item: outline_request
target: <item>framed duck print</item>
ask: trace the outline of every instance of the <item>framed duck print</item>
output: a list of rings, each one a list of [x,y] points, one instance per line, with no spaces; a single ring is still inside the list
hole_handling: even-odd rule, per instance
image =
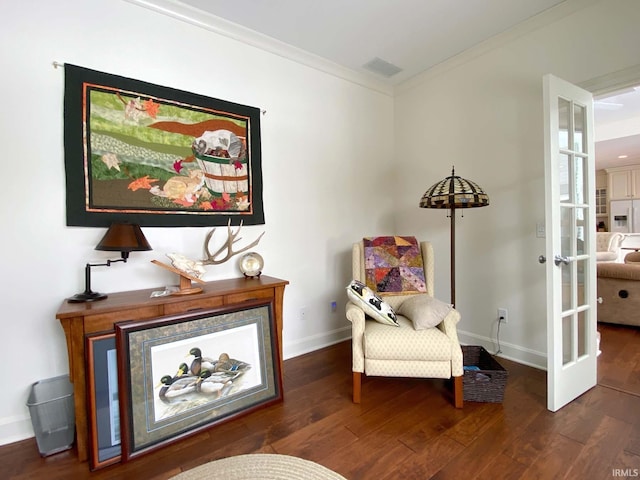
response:
[[[119,365],[121,425],[124,461],[145,453],[199,431],[278,401],[282,400],[280,363],[271,301],[257,300],[233,306],[116,325],[116,335]]]

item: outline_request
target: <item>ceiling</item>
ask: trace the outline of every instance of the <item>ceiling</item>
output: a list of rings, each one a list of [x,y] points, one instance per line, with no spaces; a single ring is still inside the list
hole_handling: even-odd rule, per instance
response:
[[[640,164],[640,81],[638,86],[611,93],[604,98],[596,98],[594,105],[595,129],[595,145],[596,169],[600,169],[633,164]],[[625,158],[618,158],[625,155]]]
[[[568,0],[293,0],[128,0],[147,7],[159,10],[195,24],[215,25],[215,31],[295,59],[305,56],[315,58],[391,88],[554,7],[580,8],[580,3]],[[628,89],[606,99],[600,99],[595,103],[596,133],[596,168],[605,168],[622,164],[640,163],[640,90]],[[389,76],[393,66],[401,71]],[[617,159],[625,153],[628,159]]]
[[[380,80],[391,85],[396,85],[556,5],[561,4],[563,0],[320,0],[172,0],[176,4],[188,5],[325,59],[362,74],[372,73],[364,65],[376,58],[400,68],[400,72],[390,77],[373,74]]]

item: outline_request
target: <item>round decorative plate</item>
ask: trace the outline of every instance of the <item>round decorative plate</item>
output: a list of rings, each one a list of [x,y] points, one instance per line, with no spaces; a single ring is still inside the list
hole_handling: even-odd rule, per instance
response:
[[[261,272],[264,265],[264,261],[261,255],[255,252],[251,252],[246,254],[241,257],[239,262],[240,270],[247,276],[259,276]]]

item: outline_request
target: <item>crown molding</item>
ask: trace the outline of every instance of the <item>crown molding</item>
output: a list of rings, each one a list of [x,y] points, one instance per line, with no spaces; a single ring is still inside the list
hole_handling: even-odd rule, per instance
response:
[[[235,40],[284,58],[348,81],[389,96],[393,96],[393,87],[383,82],[364,74],[359,73],[313,54],[219,17],[199,10],[175,0],[124,0],[127,2],[168,16],[195,26]]]
[[[578,86],[590,92],[595,96],[599,96],[611,93],[629,87],[637,86],[640,82],[640,64],[630,67],[582,82]]]
[[[603,0],[567,0],[562,3],[548,9],[503,32],[492,37],[462,52],[399,84],[394,87],[394,96],[412,89],[432,79],[456,68],[476,58],[510,43],[523,36],[540,28],[547,26],[594,4],[598,3]]]

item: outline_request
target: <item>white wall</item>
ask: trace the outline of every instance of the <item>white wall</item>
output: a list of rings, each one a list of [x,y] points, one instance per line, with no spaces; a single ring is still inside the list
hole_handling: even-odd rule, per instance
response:
[[[427,187],[448,175],[453,164],[457,173],[482,185],[491,197],[490,207],[466,211],[457,223],[457,305],[463,314],[461,339],[494,349],[496,307],[509,308],[509,323],[501,330],[502,348],[508,356],[542,366],[546,347],[544,268],[537,263],[537,256],[544,251],[544,240],[535,237],[535,224],[544,220],[542,75],[548,72],[577,83],[636,64],[640,33],[640,6],[636,0],[585,0],[585,9],[542,26],[535,22],[501,39],[444,64],[399,88],[394,98],[120,0],[68,0],[53,2],[28,0],[4,7],[0,27],[3,103],[0,125],[4,164],[1,247],[5,253],[2,282],[4,340],[0,353],[4,387],[0,402],[0,445],[32,435],[25,403],[31,382],[68,372],[64,335],[54,315],[63,299],[83,289],[83,264],[112,257],[93,249],[105,230],[65,226],[65,198],[63,148],[63,70],[51,68],[52,61],[66,62],[265,109],[262,126],[265,226],[245,227],[244,239],[268,232],[256,249],[266,259],[265,273],[291,281],[285,292],[284,357],[290,357],[348,336],[351,330],[343,315],[343,288],[350,277],[350,243],[369,234],[413,234],[434,242],[436,253],[436,295],[449,298],[449,222],[443,211],[418,209],[418,202]],[[173,250],[198,258],[207,228],[145,228],[154,251],[133,254],[128,264],[94,269],[93,288],[105,292],[166,285],[177,280],[149,262]],[[239,275],[234,261],[208,270],[208,280]],[[340,302],[336,315],[328,310],[331,299]],[[301,323],[298,310],[307,306],[307,318]]]
[[[264,274],[290,280],[284,298],[284,354],[288,358],[350,336],[350,326],[344,317],[344,287],[350,278],[350,245],[356,238],[377,233],[393,233],[392,202],[379,200],[378,192],[384,191],[392,154],[393,106],[391,97],[247,45],[120,0],[63,0],[52,2],[27,0],[4,5],[0,28],[3,103],[0,124],[3,165],[0,244],[4,253],[1,294],[3,337],[0,358],[4,377],[0,405],[0,445],[33,435],[25,402],[32,382],[68,372],[65,338],[55,314],[63,299],[84,289],[84,263],[113,257],[93,249],[106,230],[93,228],[66,227],[63,133],[63,98],[64,70],[51,67],[55,60],[265,109],[262,119],[262,158],[266,225],[243,228],[243,239],[250,240],[267,231],[256,250],[265,258]],[[175,251],[199,259],[207,228],[144,228],[153,251],[132,254],[129,263],[93,269],[93,290],[108,292],[165,286],[178,279],[149,262]],[[233,259],[220,267],[208,267],[207,280],[240,275]],[[330,314],[330,301],[338,300],[338,311]],[[308,307],[304,323],[298,317],[302,306]],[[224,238],[224,228],[216,230],[218,245]]]
[[[580,83],[640,63],[637,47],[640,43],[640,4],[635,0],[607,0],[598,2],[585,2],[587,8],[549,23],[548,18],[555,18],[557,10],[529,23],[493,42],[495,48],[480,47],[430,71],[400,87],[395,98],[395,133],[396,151],[402,146],[403,168],[397,169],[398,189],[398,232],[414,232],[421,237],[433,239],[436,255],[436,295],[449,299],[449,222],[443,211],[416,209],[421,196],[430,185],[450,174],[451,166],[455,165],[457,174],[476,182],[490,195],[491,205],[485,208],[462,211],[464,218],[457,218],[456,281],[457,308],[461,311],[461,342],[485,345],[491,352],[496,350],[496,309],[503,306],[509,310],[509,323],[501,328],[500,337],[503,354],[523,362],[546,366],[546,304],[545,269],[536,259],[545,252],[544,238],[536,238],[536,222],[544,222],[544,192],[542,76],[548,72],[574,83]]]

